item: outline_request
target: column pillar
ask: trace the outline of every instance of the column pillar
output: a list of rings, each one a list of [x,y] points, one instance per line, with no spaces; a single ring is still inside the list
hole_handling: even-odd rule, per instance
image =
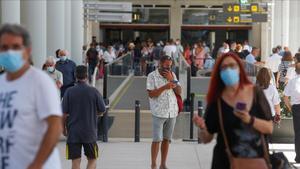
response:
[[[100,31],[99,22],[92,22],[92,36],[96,36],[96,39],[98,43],[100,40]]]
[[[21,1],[21,23],[29,30],[32,40],[32,58],[35,66],[39,68],[41,68],[45,61],[47,54],[47,47],[46,49],[47,43],[47,11],[47,4],[46,0],[32,1],[27,0],[25,1]]]
[[[261,25],[258,23],[254,23],[252,24],[252,28],[253,29],[249,30],[249,35],[248,33],[249,38],[249,40],[248,38],[250,44],[253,46],[260,48],[261,48]]]
[[[1,23],[14,23],[19,24],[20,22],[20,0],[1,0]]]
[[[270,38],[269,23],[261,23],[261,60],[264,61],[268,58],[272,51],[271,52],[270,42]]]
[[[64,36],[65,30],[65,1],[63,0],[57,0],[55,1],[47,1],[47,56],[51,56],[49,55],[55,56],[55,51],[58,49],[64,49],[65,47],[65,34]]]
[[[66,0],[65,3],[64,17],[65,21],[64,31],[65,31],[64,37],[65,49],[69,51],[69,56],[72,56],[71,43],[71,29],[72,31],[71,22],[71,0]]]
[[[177,2],[173,2],[170,9],[170,17],[169,15],[170,21],[170,38],[177,39],[181,39],[181,30],[182,20],[182,16],[181,5]]]
[[[290,6],[289,17],[290,21],[289,24],[289,47],[291,51],[293,54],[296,53],[300,45],[300,42],[299,38],[300,34],[298,29],[300,28],[298,27],[300,22],[299,21],[300,12],[299,11],[299,1],[290,1]]]
[[[71,6],[71,49],[73,62],[74,60],[76,64],[82,64],[83,62],[82,49],[83,45],[84,29],[83,10],[83,1],[81,0],[75,0],[77,1],[72,1]]]
[[[281,7],[282,12],[282,16],[281,18],[282,22],[281,27],[282,25],[281,38],[281,42],[283,46],[289,46],[289,25],[290,21],[289,23],[290,17],[290,0],[282,0]]]

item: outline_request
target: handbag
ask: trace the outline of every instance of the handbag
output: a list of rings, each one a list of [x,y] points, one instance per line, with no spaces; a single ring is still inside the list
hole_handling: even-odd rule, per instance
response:
[[[272,152],[274,153],[270,154],[270,160],[272,165],[272,169],[292,169],[292,168],[289,163],[288,159],[286,157],[283,153],[284,152]]]
[[[174,92],[176,97],[178,108],[178,114],[183,111],[183,106],[184,108],[182,97]]]
[[[219,121],[221,130],[224,140],[226,152],[228,156],[230,164],[230,168],[233,169],[271,169],[271,167],[269,161],[269,154],[267,151],[266,142],[264,137],[261,133],[261,138],[263,146],[264,152],[264,157],[262,158],[248,158],[234,157],[231,152],[230,149],[228,142],[228,140],[224,129],[223,118],[222,114],[221,103],[220,98],[218,101],[218,105]]]

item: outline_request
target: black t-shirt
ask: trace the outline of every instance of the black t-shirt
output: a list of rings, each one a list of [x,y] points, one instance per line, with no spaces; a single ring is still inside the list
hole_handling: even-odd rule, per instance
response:
[[[90,48],[87,52],[86,56],[87,54],[88,63],[93,66],[97,65],[98,61],[99,61],[98,54],[99,54],[98,51],[94,48]]]
[[[263,150],[260,133],[253,128],[248,126],[242,122],[239,118],[234,115],[234,108],[229,105],[221,98],[221,107],[223,114],[223,120],[225,132],[229,143],[230,149],[234,157],[244,157],[248,158],[255,157],[263,157]],[[227,155],[225,151],[225,145],[219,122],[219,119],[217,101],[207,106],[205,116],[205,120],[208,132],[212,134],[217,133],[217,143],[214,149],[213,156],[212,169],[229,169],[230,167]],[[266,98],[262,90],[255,88],[256,92],[255,91],[254,100],[250,112],[251,115],[261,119],[267,120],[271,120],[271,112],[270,107]]]
[[[68,113],[68,119],[67,126],[68,132],[67,143],[94,143],[97,139],[97,112],[105,112],[105,105],[102,97],[100,93],[94,88],[89,86],[83,82],[79,82],[76,86],[69,88],[66,92],[64,96],[62,105],[64,113]]]

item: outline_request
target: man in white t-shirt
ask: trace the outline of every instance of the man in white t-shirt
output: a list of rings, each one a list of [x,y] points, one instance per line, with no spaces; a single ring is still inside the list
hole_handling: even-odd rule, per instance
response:
[[[7,72],[0,76],[0,112],[1,116],[0,127],[0,168],[11,169],[61,169],[59,153],[55,147],[60,135],[62,131],[62,114],[58,92],[54,82],[47,74],[42,71],[30,66],[29,62],[32,49],[30,37],[28,31],[18,25],[5,24],[0,29],[0,65],[4,67]]]
[[[279,66],[281,62],[282,58],[283,57],[278,54],[279,53],[277,48],[273,48],[272,51],[273,54],[267,59],[266,63],[266,67],[267,67],[271,70],[274,75],[275,79],[277,77],[278,69],[279,71]],[[276,82],[276,79],[275,80]]]
[[[175,45],[173,40],[172,39],[168,42],[167,43],[163,50],[164,54],[170,56],[174,59],[176,51],[177,51],[177,47]]]
[[[108,46],[107,51],[104,52],[103,58],[105,62],[105,63],[109,63],[113,62],[116,58],[116,55],[112,46]]]
[[[295,70],[297,74],[295,78],[289,81],[284,90],[284,100],[285,104],[290,112],[292,112],[293,116],[294,131],[295,137],[295,149],[296,155],[295,159],[296,163],[300,163],[300,122],[299,124],[300,116],[300,63],[297,63],[295,66]]]
[[[176,46],[175,58],[178,62],[179,57],[182,55],[183,55],[184,50],[182,44],[181,46],[181,42],[180,39],[176,39],[175,46],[176,44],[175,48]]]
[[[286,82],[287,82],[292,79],[296,77],[297,75],[295,70],[295,66],[294,65],[292,66],[287,69],[287,73],[285,79],[286,77]],[[296,53],[294,59],[295,63],[299,63],[300,61],[300,53]]]
[[[222,47],[221,46],[218,50],[217,57],[220,57],[222,54],[227,53],[230,51],[229,45],[228,42],[223,42]]]

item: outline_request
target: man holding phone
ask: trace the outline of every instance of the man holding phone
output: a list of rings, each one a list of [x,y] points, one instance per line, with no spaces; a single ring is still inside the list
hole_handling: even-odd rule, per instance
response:
[[[167,169],[166,162],[169,146],[171,140],[175,125],[178,112],[178,107],[175,93],[179,95],[181,94],[181,87],[177,79],[175,74],[171,71],[172,63],[172,59],[169,55],[165,55],[160,58],[159,68],[154,71],[148,75],[147,82],[147,90],[148,92],[153,121],[153,140],[151,148],[151,158],[152,162],[151,165],[151,169],[158,169],[156,164],[156,160],[158,155],[160,143],[161,143],[161,163],[159,169]]]

